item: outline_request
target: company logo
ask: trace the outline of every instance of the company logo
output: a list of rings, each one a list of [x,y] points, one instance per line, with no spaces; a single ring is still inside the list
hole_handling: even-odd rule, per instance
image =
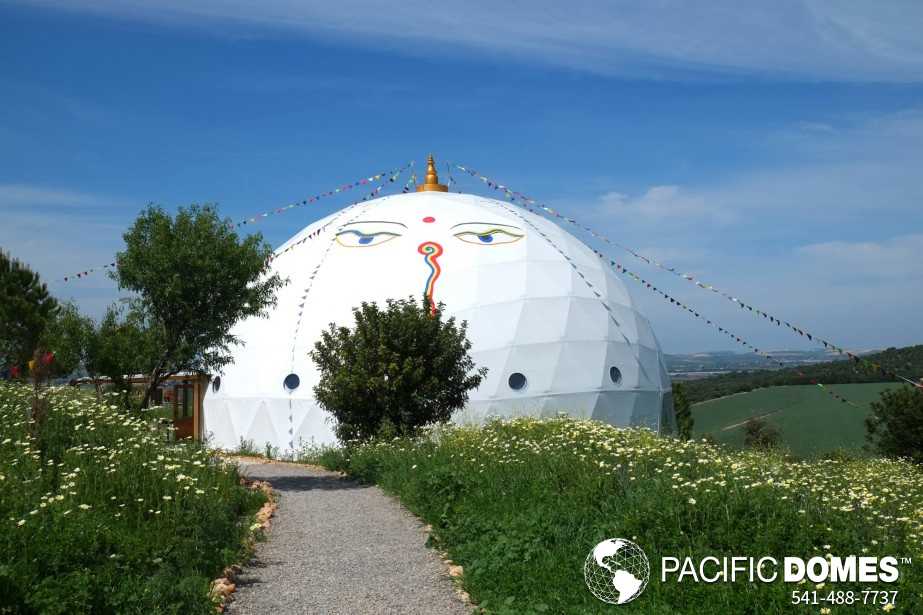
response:
[[[634,599],[642,593],[650,578],[650,566],[648,558],[642,549],[633,542],[620,538],[612,538],[598,543],[588,555],[584,565],[585,583],[595,597],[604,602],[612,604],[624,604]]]
[[[758,558],[742,556],[726,557],[707,556],[696,561],[691,558],[663,557],[661,561],[661,582],[667,582],[671,576],[679,583],[686,581],[709,583],[745,581],[771,583],[779,579],[787,583],[798,583],[808,580],[814,583],[829,582],[893,583],[899,579],[899,559],[893,556],[878,557],[854,556],[841,557],[837,556],[815,557],[805,560],[799,557],[787,556],[781,561],[769,556]],[[909,564],[910,559],[902,558],[902,563]]]

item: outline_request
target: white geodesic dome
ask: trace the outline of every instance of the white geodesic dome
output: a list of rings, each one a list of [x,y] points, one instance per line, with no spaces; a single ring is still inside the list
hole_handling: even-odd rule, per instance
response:
[[[657,340],[647,319],[637,312],[624,285],[591,249],[555,224],[509,203],[472,195],[430,191],[384,197],[345,208],[305,228],[276,251],[271,269],[289,282],[277,295],[278,302],[266,318],[250,318],[238,324],[232,332],[243,342],[204,400],[204,433],[216,447],[236,448],[242,439],[288,451],[310,443],[321,444],[335,441],[331,416],[319,407],[312,393],[319,375],[308,354],[329,322],[352,327],[352,308],[364,301],[384,302],[388,298],[420,297],[428,287],[437,302],[444,302],[446,314],[468,322],[474,362],[490,370],[481,385],[471,393],[469,403],[452,418],[457,422],[480,422],[491,416],[554,416],[561,413],[623,426],[645,426],[658,431],[672,431],[673,419],[670,383]]]

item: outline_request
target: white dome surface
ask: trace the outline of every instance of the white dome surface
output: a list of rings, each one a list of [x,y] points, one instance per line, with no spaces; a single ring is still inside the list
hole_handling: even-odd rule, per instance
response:
[[[435,301],[444,303],[446,314],[468,322],[471,355],[478,367],[488,367],[488,375],[452,419],[458,422],[479,422],[490,416],[554,416],[559,413],[625,426],[643,426],[665,433],[674,429],[670,384],[657,340],[647,319],[637,312],[624,285],[589,247],[553,223],[511,204],[472,195],[429,191],[385,197],[348,207],[308,226],[276,251],[271,270],[290,282],[277,293],[277,304],[266,318],[249,318],[232,330],[241,342],[221,376],[219,389],[210,388],[204,400],[204,432],[213,446],[230,449],[249,439],[260,449],[268,443],[286,453],[305,444],[334,443],[332,417],[317,404],[312,392],[320,377],[308,353],[330,322],[353,327],[352,309],[362,302],[421,296],[430,283]],[[422,251],[425,244],[434,244],[436,271]],[[287,375],[296,374],[301,383],[291,391],[283,384]]]

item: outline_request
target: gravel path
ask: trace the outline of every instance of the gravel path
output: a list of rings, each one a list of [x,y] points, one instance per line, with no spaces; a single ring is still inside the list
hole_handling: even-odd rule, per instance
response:
[[[413,614],[464,614],[470,612],[455,593],[444,564],[436,552],[425,546],[426,535],[420,521],[376,487],[364,486],[317,468],[281,463],[241,462],[241,472],[251,478],[270,481],[279,495],[279,506],[266,542],[258,543],[254,560],[245,565],[228,612],[235,615],[254,614],[373,614],[390,613]]]

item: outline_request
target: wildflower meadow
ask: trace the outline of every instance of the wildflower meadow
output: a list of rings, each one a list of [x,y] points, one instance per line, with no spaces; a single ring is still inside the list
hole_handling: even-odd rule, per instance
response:
[[[651,581],[640,598],[618,608],[623,613],[750,613],[923,612],[923,469],[900,460],[835,458],[796,462],[778,453],[732,451],[700,441],[685,442],[638,429],[621,429],[595,422],[563,419],[518,419],[474,427],[441,427],[414,438],[397,438],[333,449],[306,451],[306,459],[381,485],[433,526],[432,540],[463,568],[462,584],[482,610],[491,613],[609,613],[615,608],[596,600],[585,587],[582,564],[594,545],[607,538],[627,538],[642,547],[651,562]],[[831,584],[738,581],[730,583],[661,582],[661,557],[770,556],[826,557],[836,555],[907,557],[896,584],[836,583],[836,590],[886,589],[899,592],[893,605],[792,605],[792,591],[831,591]]]
[[[30,418],[34,389],[20,384],[0,384],[0,613],[214,613],[215,607],[209,592],[210,582],[228,565],[242,558],[252,516],[266,497],[241,485],[235,469],[199,446],[168,443],[165,432],[143,416],[133,415],[71,388],[50,388],[39,391],[48,411],[39,422]]]

